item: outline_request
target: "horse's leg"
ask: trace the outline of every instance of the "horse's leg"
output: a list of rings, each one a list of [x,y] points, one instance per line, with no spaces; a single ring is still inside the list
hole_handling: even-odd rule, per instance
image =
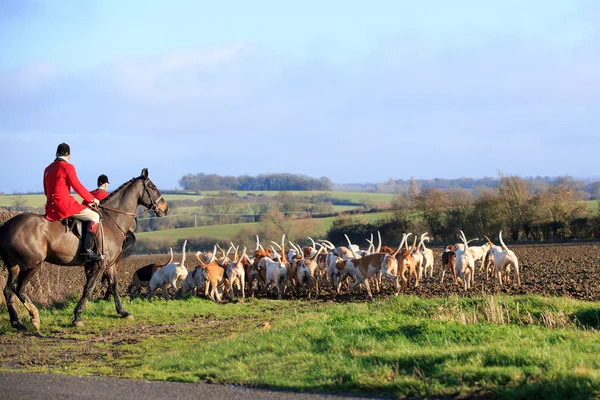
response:
[[[107,296],[104,296],[107,300],[111,292],[113,296],[115,303],[116,312],[120,315],[128,319],[133,319],[133,316],[123,308],[120,297],[118,287],[118,279],[117,274],[118,266],[116,269],[114,264],[105,272],[104,276],[107,276],[110,283],[107,290]]]
[[[38,310],[25,292],[25,288],[27,284],[35,274],[40,267],[41,267],[41,263],[30,268],[26,269],[21,268],[16,285],[15,292],[21,301],[27,309],[29,313],[31,322],[34,327],[38,330],[40,329],[40,323]]]
[[[73,324],[77,326],[83,326],[83,322],[81,320],[81,314],[83,309],[87,303],[88,299],[91,295],[104,269],[100,265],[98,262],[90,262],[86,269],[86,283],[85,283],[82,296],[77,305],[74,311],[74,317]]]
[[[107,283],[107,287],[103,300],[109,300],[112,293],[113,294],[114,278],[114,274],[113,276],[112,272],[107,271],[106,270],[102,277],[102,286],[104,286],[104,282],[106,281]],[[113,268],[111,267],[111,269],[115,269]]]
[[[15,303],[16,295],[15,290],[16,284],[19,274],[20,269],[18,265],[13,266],[8,268],[8,275],[6,283],[4,290],[4,294],[9,314],[10,322],[12,327],[18,329],[26,329],[20,322],[18,314],[16,308]]]

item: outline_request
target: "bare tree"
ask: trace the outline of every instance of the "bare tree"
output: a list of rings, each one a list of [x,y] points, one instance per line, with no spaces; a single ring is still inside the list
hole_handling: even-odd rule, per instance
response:
[[[203,200],[203,208],[205,212],[213,217],[218,224],[230,223],[236,219],[236,216],[232,215],[237,209],[237,200],[232,197],[210,196]]]
[[[292,219],[273,207],[266,212],[262,215],[261,220],[262,223],[271,228],[275,228],[280,234],[284,234],[289,238],[292,226]]]
[[[507,213],[509,217],[509,226],[511,233],[512,240],[518,240],[520,230],[526,220],[526,207],[530,196],[527,189],[526,183],[518,176],[505,176],[502,172],[498,172],[500,184],[497,189],[502,198],[506,208]]]
[[[412,197],[417,197],[419,194],[419,190],[418,185],[414,178],[414,177],[411,176],[409,192],[409,195]]]

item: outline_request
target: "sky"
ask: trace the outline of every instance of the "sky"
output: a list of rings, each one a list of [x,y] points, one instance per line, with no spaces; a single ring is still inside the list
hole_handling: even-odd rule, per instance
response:
[[[53,159],[58,143],[67,142],[81,182],[92,190],[99,174],[107,174],[114,188],[148,168],[151,180],[161,189],[176,189],[181,176],[203,172],[229,175],[292,172],[315,177],[328,176],[334,183],[381,182],[389,179],[482,177],[503,174],[555,176],[596,177],[600,133],[600,1],[476,0],[269,1],[135,0],[0,0],[0,158],[5,173],[0,174],[0,193],[42,192],[42,171]]]

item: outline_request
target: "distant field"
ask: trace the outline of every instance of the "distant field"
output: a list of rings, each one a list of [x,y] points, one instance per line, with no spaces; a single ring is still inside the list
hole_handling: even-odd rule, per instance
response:
[[[299,195],[311,196],[321,194],[328,194],[335,198],[360,203],[370,202],[383,203],[389,202],[397,195],[393,194],[379,193],[343,192],[307,191],[288,191],[288,193]],[[208,196],[218,195],[219,191],[205,191],[202,195],[186,194],[165,194],[164,197],[167,202],[175,200],[185,200],[189,199],[195,201],[200,200]],[[28,194],[20,196],[26,201],[26,206],[33,207],[40,207],[44,206],[46,200],[44,194]],[[257,196],[261,195],[270,197],[278,194],[278,191],[233,191],[240,197],[246,196],[249,192]],[[12,195],[0,195],[0,206],[13,206],[16,196]],[[80,196],[74,195],[77,199],[81,200]]]
[[[580,203],[584,203],[594,212],[598,212],[599,210],[599,208],[600,200],[590,200],[588,201],[583,201]]]
[[[196,206],[188,206],[186,207],[177,207],[176,210],[176,214],[186,214],[203,213],[204,211],[202,207]],[[333,208],[333,212],[343,212],[360,208],[360,206],[332,206]]]
[[[218,225],[197,227],[172,229],[149,232],[144,232],[136,233],[136,236],[141,239],[171,240],[176,241],[180,239],[188,239],[194,237],[210,237],[221,240],[231,240],[241,229],[258,229],[259,223],[254,222],[252,223],[245,223]],[[324,234],[331,226],[336,217],[323,218],[313,219],[319,226],[320,233]],[[387,213],[384,212],[380,213],[362,214],[367,221],[375,221],[384,217]],[[296,220],[293,224],[302,224],[305,220]]]
[[[383,202],[390,202],[398,195],[387,193],[346,192],[324,191],[285,191],[289,194],[311,196],[322,194],[328,194],[335,198],[360,203],[368,201]],[[198,200],[208,196],[213,196],[219,194],[219,191],[201,191],[202,195],[186,194],[168,194],[164,196],[167,200],[183,200],[187,199]],[[265,196],[269,197],[276,196],[280,191],[231,191],[228,193],[235,193],[242,198],[248,194],[253,194],[257,196]]]
[[[21,195],[21,197],[25,202],[24,206],[31,207],[42,207],[46,204],[46,199],[45,195],[41,194],[28,194],[26,195]],[[0,206],[8,207],[14,205],[16,196],[0,195]],[[78,200],[80,198],[77,196]]]

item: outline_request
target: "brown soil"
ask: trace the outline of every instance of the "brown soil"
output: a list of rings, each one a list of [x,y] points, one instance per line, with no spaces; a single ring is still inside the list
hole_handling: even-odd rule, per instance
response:
[[[495,280],[486,281],[481,273],[476,273],[476,282],[473,288],[467,292],[452,284],[452,280],[447,275],[443,284],[439,283],[441,275],[441,249],[435,248],[435,262],[433,278],[424,278],[419,288],[409,287],[408,293],[424,296],[445,296],[452,294],[471,296],[485,294],[539,294],[549,296],[566,296],[577,299],[599,301],[600,295],[600,244],[578,244],[508,245],[519,257],[521,268],[521,288],[514,283],[501,288]],[[78,267],[61,267],[49,264],[45,264],[32,282],[28,292],[33,300],[42,305],[50,306],[63,301],[67,296],[80,296],[85,279],[83,269]],[[136,269],[154,262],[163,263],[169,259],[167,255],[139,255],[125,260],[119,272],[120,294],[125,297],[131,277]],[[363,301],[364,295],[360,290],[350,298],[346,296],[336,296],[326,287],[316,300],[325,301]],[[0,287],[4,287],[6,270],[3,266],[0,272]],[[194,257],[189,254],[187,266],[188,270],[195,268]],[[96,296],[102,296],[104,289],[99,287],[96,291]],[[5,303],[2,295],[0,303]],[[175,261],[179,258],[176,254]]]

